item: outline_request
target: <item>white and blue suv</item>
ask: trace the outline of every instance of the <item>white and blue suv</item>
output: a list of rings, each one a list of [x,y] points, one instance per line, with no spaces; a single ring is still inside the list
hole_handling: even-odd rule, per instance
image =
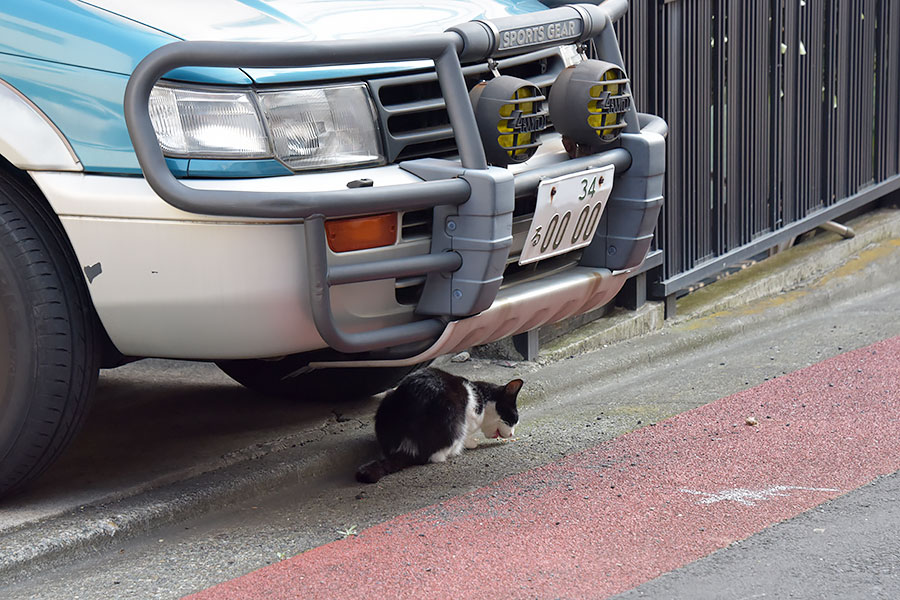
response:
[[[534,0],[190,0],[5,0],[0,7],[0,495],[19,489],[56,458],[82,422],[100,369],[145,356],[214,361],[234,379],[259,392],[297,396],[368,394],[388,387],[418,363],[592,310],[610,301],[646,256],[661,205],[666,123],[636,111],[612,24],[627,12],[627,0],[568,5]]]

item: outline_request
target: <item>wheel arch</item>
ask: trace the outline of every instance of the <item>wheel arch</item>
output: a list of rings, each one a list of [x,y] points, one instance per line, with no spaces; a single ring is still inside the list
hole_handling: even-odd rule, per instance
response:
[[[93,300],[84,278],[83,270],[78,262],[76,254],[61,222],[47,199],[27,171],[20,169],[0,152],[0,175],[4,175],[14,178],[34,192],[35,197],[41,202],[43,211],[47,216],[47,224],[52,227],[61,245],[67,261],[72,270],[82,276],[78,280],[88,301],[102,349],[101,354],[101,367],[106,368],[118,366],[126,363],[133,359],[122,354],[113,344],[102,323],[93,304]]]

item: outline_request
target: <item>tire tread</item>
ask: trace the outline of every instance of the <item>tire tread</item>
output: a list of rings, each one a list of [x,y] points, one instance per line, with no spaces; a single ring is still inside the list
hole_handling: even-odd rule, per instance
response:
[[[37,375],[32,385],[31,403],[23,420],[18,435],[6,455],[0,458],[0,496],[19,490],[45,470],[71,441],[85,419],[96,383],[99,366],[99,349],[97,323],[84,282],[73,253],[58,221],[50,212],[39,192],[30,181],[0,170],[0,250],[7,251],[7,258],[19,275],[17,279],[25,291],[25,299],[32,308],[34,340],[37,349],[34,368]]]

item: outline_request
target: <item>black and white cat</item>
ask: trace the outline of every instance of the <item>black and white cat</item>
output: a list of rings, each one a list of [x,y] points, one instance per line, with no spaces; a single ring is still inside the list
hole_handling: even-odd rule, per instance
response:
[[[385,458],[362,465],[356,473],[357,480],[364,483],[374,483],[384,476],[412,465],[444,461],[461,453],[464,448],[475,448],[478,444],[476,435],[480,430],[486,438],[511,437],[518,422],[517,395],[523,384],[522,379],[515,379],[503,386],[480,381],[472,381],[431,367],[410,374],[393,390],[385,396],[375,415],[375,433]]]

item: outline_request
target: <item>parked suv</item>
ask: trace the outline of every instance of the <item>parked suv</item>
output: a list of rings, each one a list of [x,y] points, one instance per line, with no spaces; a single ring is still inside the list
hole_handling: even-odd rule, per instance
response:
[[[387,388],[417,364],[588,311],[610,301],[646,255],[662,199],[665,122],[636,112],[612,23],[627,11],[627,0],[550,7],[535,0],[352,1],[240,0],[6,0],[0,8],[0,495],[19,488],[49,465],[79,428],[97,380],[98,369],[145,356],[212,361],[248,388],[275,394],[367,394]]]

